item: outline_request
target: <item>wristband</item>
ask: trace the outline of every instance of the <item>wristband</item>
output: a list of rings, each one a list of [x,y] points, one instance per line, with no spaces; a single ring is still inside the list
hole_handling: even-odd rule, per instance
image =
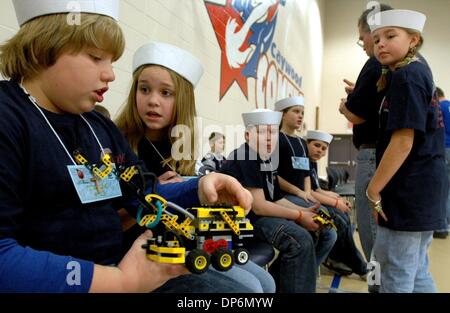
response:
[[[337,208],[339,200],[339,197],[338,199],[337,197],[336,202],[334,206],[336,208]]]
[[[298,216],[294,221],[295,223],[300,224],[302,218],[302,214],[303,215],[301,211],[298,211],[299,215]]]

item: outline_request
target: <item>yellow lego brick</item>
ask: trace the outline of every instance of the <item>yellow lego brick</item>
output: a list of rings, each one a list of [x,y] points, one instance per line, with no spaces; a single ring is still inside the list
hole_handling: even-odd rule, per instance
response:
[[[77,154],[73,157],[75,157],[75,161],[79,164],[82,164],[83,165],[87,163],[87,159],[85,159],[81,154]]]
[[[160,263],[179,264],[184,264],[185,262],[185,258],[184,256],[176,257],[164,257],[157,255],[147,255],[147,258],[150,260]]]
[[[181,264],[185,263],[185,248],[183,247],[172,248],[168,247],[159,247],[156,245],[150,245],[149,250],[155,253],[156,254],[147,254],[147,258],[153,261],[161,263],[180,264]],[[168,254],[172,254],[174,256],[163,256],[159,255],[162,253]]]
[[[133,176],[137,173],[135,166],[133,166],[128,168],[120,175],[120,177],[121,179],[127,182],[129,182]]]
[[[103,154],[102,161],[105,165],[109,167],[110,166],[112,165],[111,158],[109,154],[105,154],[104,156]]]
[[[184,247],[160,247],[156,245],[152,244],[154,245],[150,245],[150,250],[155,252],[157,253],[176,254],[185,254],[186,250]]]
[[[140,222],[139,220],[139,225],[142,226],[144,226],[150,223],[154,222],[155,218],[156,220],[156,215],[145,215],[141,220]]]

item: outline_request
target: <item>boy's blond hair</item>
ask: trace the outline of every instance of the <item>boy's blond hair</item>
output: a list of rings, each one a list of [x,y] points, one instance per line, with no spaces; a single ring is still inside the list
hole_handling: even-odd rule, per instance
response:
[[[25,23],[14,36],[0,47],[0,71],[3,76],[18,82],[21,78],[32,79],[43,70],[53,65],[62,54],[67,52],[76,54],[86,48],[98,48],[113,54],[113,61],[117,60],[123,53],[125,45],[125,40],[121,29],[115,20],[106,16],[81,12],[79,25],[71,25],[67,19],[67,14],[54,14],[38,17]]]
[[[193,87],[191,83],[175,72],[162,66],[156,65],[143,65],[134,72],[132,84],[126,105],[121,111],[116,121],[116,125],[120,128],[128,141],[134,152],[138,155],[138,144],[145,136],[146,130],[146,126],[139,116],[137,109],[136,95],[138,88],[138,81],[141,74],[146,67],[155,66],[160,67],[168,71],[174,84],[175,90],[175,107],[173,111],[172,119],[173,123],[168,128],[168,132],[167,136],[172,144],[177,140],[171,137],[171,131],[177,125],[184,125],[188,127],[190,131],[190,142],[183,142],[183,147],[189,147],[191,151],[191,155],[189,160],[182,160],[176,161],[170,156],[162,162],[163,165],[168,164],[179,174],[189,176],[195,175],[195,155],[197,150],[195,144],[194,132],[196,112],[195,107],[195,100]]]

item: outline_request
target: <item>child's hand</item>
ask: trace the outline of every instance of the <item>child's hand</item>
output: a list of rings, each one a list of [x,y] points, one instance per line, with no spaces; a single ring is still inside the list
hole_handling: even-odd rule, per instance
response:
[[[211,173],[200,178],[198,189],[198,194],[201,204],[215,204],[219,203],[236,204],[244,208],[246,214],[251,208],[253,198],[250,192],[246,189],[233,177],[219,173]]]
[[[376,193],[370,190],[370,183],[369,186],[366,190],[366,196],[369,201],[371,206],[373,209],[373,211],[375,222],[378,226],[378,215],[379,215],[386,221],[388,220],[382,208],[381,197],[380,193]]]
[[[344,213],[348,213],[351,209],[351,203],[347,200],[340,198],[338,198],[338,200],[336,208],[342,212]]]
[[[184,264],[170,264],[154,262],[147,259],[145,251],[142,247],[152,235],[151,231],[147,230],[146,232],[137,238],[133,245],[121,261],[118,266],[122,274],[122,277],[124,292],[149,292],[161,286],[170,279],[174,278],[181,275],[189,274],[189,271],[185,268]]]
[[[305,192],[306,194],[306,200],[310,202],[317,203],[319,203],[319,200],[318,202],[311,193],[312,192]]]
[[[315,202],[313,205],[305,209],[308,211],[312,213],[317,213],[317,211],[321,205],[319,202]]]
[[[176,172],[172,171],[166,171],[166,172],[159,176],[158,179],[160,184],[182,182],[183,180]]]
[[[316,214],[312,212],[306,211],[302,211],[302,217],[298,224],[299,224],[307,230],[310,231],[315,231],[319,229],[320,227],[313,219],[314,216],[316,216]]]

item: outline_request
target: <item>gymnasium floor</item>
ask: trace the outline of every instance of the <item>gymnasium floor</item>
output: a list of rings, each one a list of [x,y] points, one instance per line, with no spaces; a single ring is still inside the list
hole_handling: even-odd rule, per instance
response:
[[[433,239],[429,252],[430,262],[430,268],[438,290],[441,293],[450,293],[450,236],[445,239]],[[329,293],[331,285],[338,288],[330,290],[334,292],[367,293],[367,282],[363,281],[358,275],[353,274],[347,277],[343,276],[339,278],[322,266],[320,272],[320,276],[317,281],[317,293]],[[355,241],[359,249],[360,247],[360,242],[357,233],[355,235]]]

